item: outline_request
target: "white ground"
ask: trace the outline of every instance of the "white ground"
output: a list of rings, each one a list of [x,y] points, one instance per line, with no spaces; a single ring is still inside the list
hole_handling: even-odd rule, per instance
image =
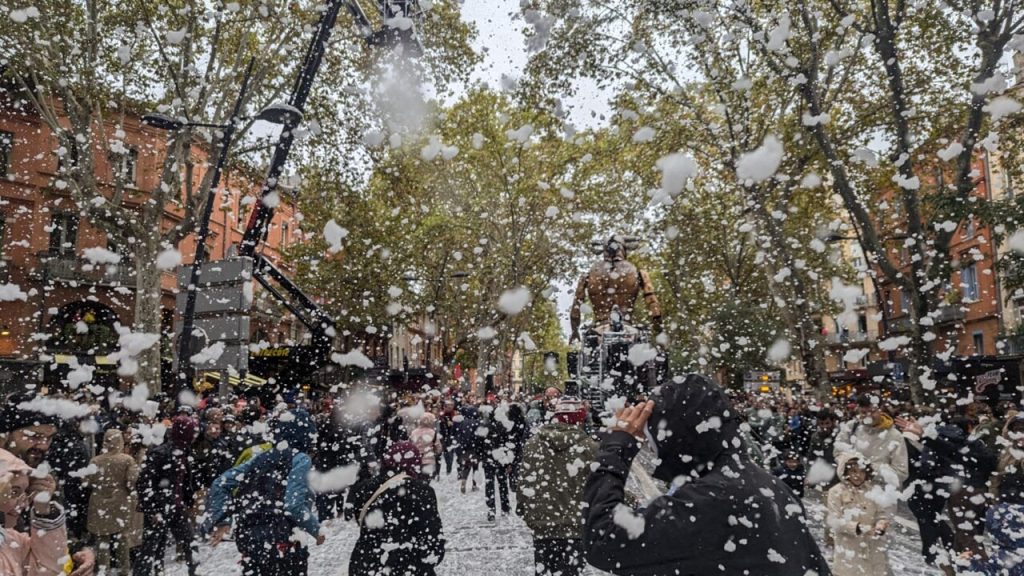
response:
[[[529,531],[517,516],[499,516],[496,522],[487,522],[487,511],[482,487],[483,475],[479,472],[480,490],[461,494],[454,474],[434,482],[447,541],[447,554],[438,571],[439,576],[529,576],[533,574],[532,538]],[[335,520],[326,527],[327,541],[323,546],[312,548],[309,573],[347,576],[347,562],[358,534],[353,523]],[[938,570],[925,566],[920,555],[916,526],[908,517],[902,517],[895,523],[897,531],[893,534],[890,558],[894,573],[903,576],[932,576],[941,574]],[[200,574],[214,576],[240,575],[239,556],[233,542],[223,542],[216,550],[203,543],[200,552]],[[820,535],[824,511],[820,496],[809,493],[805,503],[811,520]],[[168,574],[172,576],[186,576],[185,566],[168,559]],[[633,488],[648,494],[656,487],[647,477]],[[605,574],[592,568],[587,576]]]

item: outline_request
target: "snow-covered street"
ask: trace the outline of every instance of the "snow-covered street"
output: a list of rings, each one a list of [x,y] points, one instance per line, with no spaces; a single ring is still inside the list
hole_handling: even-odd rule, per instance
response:
[[[480,490],[461,494],[454,470],[451,476],[444,476],[434,483],[448,544],[445,558],[437,573],[442,576],[529,576],[533,574],[532,534],[516,515],[498,516],[496,522],[487,522],[487,510],[482,486],[483,474],[479,471]],[[327,526],[328,539],[323,546],[312,548],[309,573],[347,575],[348,560],[358,535],[354,523],[336,520]],[[941,572],[924,564],[918,551],[919,545],[915,527],[908,518],[903,517],[894,524],[896,530],[890,551],[893,572],[902,576],[938,576]],[[240,574],[239,556],[232,542],[225,542],[214,550],[202,543],[200,555],[200,574],[223,576]],[[823,524],[824,506],[820,498],[810,493],[805,503],[819,541]],[[188,573],[183,563],[173,563],[168,559],[169,575],[184,576]],[[649,493],[655,484],[648,478],[631,486]],[[586,575],[606,574],[590,567]]]

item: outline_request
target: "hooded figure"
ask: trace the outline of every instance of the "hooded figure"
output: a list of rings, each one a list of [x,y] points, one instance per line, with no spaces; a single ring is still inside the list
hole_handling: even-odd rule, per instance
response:
[[[517,492],[517,512],[534,534],[534,561],[537,574],[571,576],[579,574],[586,564],[582,558],[582,534],[583,522],[582,499],[583,487],[598,446],[582,429],[588,413],[578,399],[565,397],[558,402],[553,419],[539,428],[525,445],[521,477]]]
[[[298,530],[318,538],[318,544],[323,542],[313,494],[310,489],[309,478],[312,462],[308,454],[317,440],[317,429],[313,419],[305,409],[295,409],[281,413],[275,422],[273,448],[225,472],[212,484],[207,502],[208,516],[202,527],[203,534],[227,526],[231,512],[235,512],[236,544],[242,554],[243,573],[249,575],[305,574],[308,566],[308,549],[294,534]]]
[[[866,457],[853,453],[842,453],[837,458],[837,476],[840,481],[827,492],[828,524],[834,535],[835,545],[832,568],[836,576],[883,576],[891,573],[886,550],[885,532],[888,527],[890,514],[868,492],[874,488],[870,481],[873,471]]]
[[[459,413],[454,419],[454,443],[458,464],[458,476],[460,480],[460,488],[462,493],[466,492],[467,479],[472,478],[473,491],[477,489],[476,473],[479,463],[477,456],[477,446],[479,442],[476,434],[480,421],[479,411],[475,406],[465,405],[459,408]]]
[[[146,453],[136,485],[136,490],[144,517],[144,527],[142,549],[133,569],[135,576],[146,576],[162,572],[163,558],[168,536],[173,536],[184,550],[190,576],[195,574],[197,566],[193,530],[188,513],[192,505],[196,490],[193,475],[192,445],[198,433],[198,425],[192,417],[180,414],[174,417],[165,442]]]
[[[132,517],[137,505],[134,488],[139,472],[139,468],[134,458],[124,452],[124,439],[121,430],[114,428],[105,431],[102,453],[92,459],[91,463],[96,467],[96,474],[89,478],[92,490],[89,502],[87,524],[88,532],[101,540],[98,550],[97,564],[99,568],[105,567],[109,570],[112,549],[116,549],[119,566],[124,573],[129,570],[129,547],[125,537],[131,527]]]
[[[588,563],[614,574],[644,576],[772,574],[778,576],[829,575],[829,569],[807,527],[802,506],[785,485],[749,460],[738,435],[739,419],[721,388],[704,376],[690,374],[682,382],[674,381],[660,387],[653,398],[655,406],[646,428],[659,460],[654,476],[672,485],[669,493],[655,499],[640,513],[625,505],[624,489],[632,460],[640,449],[638,441],[626,432],[614,431],[604,436],[597,457],[597,468],[591,473],[584,490],[585,512],[584,537]]]
[[[381,474],[357,485],[353,490],[353,505],[360,531],[359,537],[351,556],[348,573],[352,576],[379,576],[390,575],[413,576],[434,576],[436,567],[444,559],[445,543],[434,489],[423,479],[421,458],[414,444],[408,441],[395,442],[385,455]]]

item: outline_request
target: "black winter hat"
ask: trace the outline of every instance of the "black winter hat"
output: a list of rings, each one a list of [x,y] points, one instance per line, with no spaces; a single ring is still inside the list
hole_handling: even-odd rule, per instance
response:
[[[0,410],[0,434],[6,434],[14,431],[33,426],[48,425],[59,427],[61,423],[60,419],[56,416],[29,409],[21,408],[22,405],[32,400],[32,395],[15,394],[8,397],[4,405]]]

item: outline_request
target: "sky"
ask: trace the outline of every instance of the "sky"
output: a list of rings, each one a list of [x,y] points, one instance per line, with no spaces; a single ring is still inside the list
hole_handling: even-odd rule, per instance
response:
[[[517,78],[521,76],[528,59],[523,34],[524,22],[518,17],[520,0],[465,0],[462,9],[463,20],[475,24],[478,34],[473,47],[485,57],[471,76],[472,80],[485,82],[494,89],[502,86],[502,75]],[[569,119],[580,128],[598,128],[601,117],[609,117],[609,94],[597,90],[592,83],[583,82],[577,97],[564,103],[569,115]],[[568,340],[570,332],[569,315],[576,279],[570,284],[558,283],[556,300],[563,334]],[[579,250],[589,252],[589,246],[580,246]]]

